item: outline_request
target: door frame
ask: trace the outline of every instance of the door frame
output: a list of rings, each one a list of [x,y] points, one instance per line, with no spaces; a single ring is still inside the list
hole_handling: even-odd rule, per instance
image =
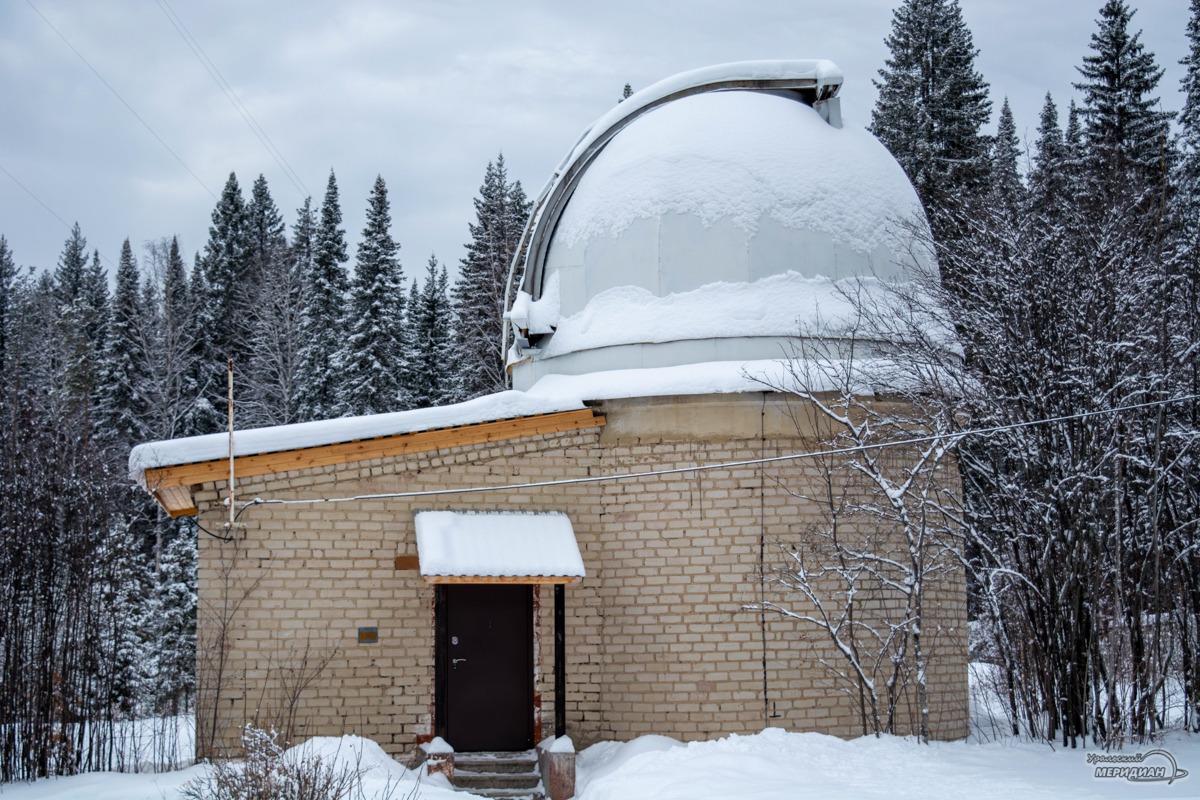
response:
[[[434,584],[433,616],[434,638],[434,671],[432,707],[433,735],[447,739],[448,667],[450,658],[447,652],[448,625],[447,614],[447,591],[456,584],[450,583]],[[531,594],[531,618],[530,622],[531,640],[530,662],[531,666],[529,694],[531,701],[530,715],[533,746],[542,739],[540,676],[540,586],[536,584],[517,584],[528,588]]]

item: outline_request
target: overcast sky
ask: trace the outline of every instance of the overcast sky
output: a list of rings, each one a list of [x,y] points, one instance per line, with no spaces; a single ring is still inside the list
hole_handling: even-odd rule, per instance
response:
[[[0,11],[0,226],[19,264],[52,267],[73,221],[109,263],[115,263],[122,239],[129,238],[139,256],[144,242],[177,233],[188,261],[204,245],[214,203],[231,171],[247,193],[257,174],[264,174],[289,226],[307,194],[319,205],[331,167],[337,175],[352,258],[363,224],[367,196],[377,173],[388,182],[396,237],[408,277],[420,275],[431,251],[452,266],[462,257],[476,196],[487,162],[503,151],[511,177],[521,180],[532,197],[582,131],[617,100],[626,81],[638,89],[677,72],[711,64],[762,58],[828,58],[844,71],[843,114],[867,125],[876,94],[871,82],[884,62],[894,0],[625,2],[530,1],[425,2],[257,0],[3,0]],[[995,109],[1009,96],[1020,132],[1032,142],[1043,97],[1050,90],[1064,112],[1102,2],[1098,0],[961,0],[979,52],[977,66],[990,84]],[[1143,42],[1167,71],[1159,91],[1165,110],[1180,108],[1178,60],[1186,53],[1187,0],[1134,0]],[[192,37],[296,175],[296,186],[223,92],[179,30]]]

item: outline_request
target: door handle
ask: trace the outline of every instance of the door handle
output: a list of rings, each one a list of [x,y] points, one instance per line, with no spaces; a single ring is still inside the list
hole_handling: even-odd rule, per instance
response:
[[[452,669],[456,670],[459,662],[464,662],[468,659],[464,658],[452,658]]]

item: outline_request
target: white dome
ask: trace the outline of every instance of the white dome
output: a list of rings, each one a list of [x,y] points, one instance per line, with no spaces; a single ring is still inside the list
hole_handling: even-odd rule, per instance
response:
[[[510,316],[529,335],[510,359],[515,388],[526,388],[543,375],[772,357],[806,325],[820,320],[826,330],[853,316],[843,290],[847,281],[895,280],[904,273],[897,233],[921,214],[919,200],[899,165],[869,132],[840,120],[835,99],[813,106],[814,92],[726,88],[684,94],[632,112],[583,166],[575,166],[574,184],[560,194],[556,220],[535,219],[533,227],[553,225],[543,247],[531,247],[523,287]]]

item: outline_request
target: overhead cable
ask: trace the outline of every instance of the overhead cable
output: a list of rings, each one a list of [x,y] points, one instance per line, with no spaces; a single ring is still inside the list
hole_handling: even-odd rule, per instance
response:
[[[69,223],[60,215],[37,195],[0,163],[0,172],[2,172],[14,183],[24,191],[50,214],[61,223],[69,232],[73,226]],[[115,269],[115,266],[108,256],[102,252],[97,248],[95,251],[109,266]]]
[[[240,99],[235,91],[208,56],[182,20],[165,0],[156,0],[157,4],[195,56],[221,90],[240,116],[291,182],[303,198],[311,195],[298,175],[250,111]]]
[[[149,124],[138,113],[121,95],[71,43],[59,29],[53,25],[31,0],[26,0],[27,4],[88,68],[96,77],[125,107],[129,112],[162,146],[215,201],[218,197]]]
[[[820,458],[939,442],[950,445],[962,439],[1043,425],[1110,415],[1131,411],[1199,400],[1200,394],[1132,404],[1106,409],[938,434],[931,434],[872,444],[867,444],[744,460],[645,471],[494,486],[478,486],[403,492],[366,494],[338,497],[322,497],[291,499],[264,499],[259,497],[245,503],[239,513],[254,505],[310,505],[392,499],[418,498],[513,491],[584,484],[641,480],[645,478],[722,470],[799,460]]]

